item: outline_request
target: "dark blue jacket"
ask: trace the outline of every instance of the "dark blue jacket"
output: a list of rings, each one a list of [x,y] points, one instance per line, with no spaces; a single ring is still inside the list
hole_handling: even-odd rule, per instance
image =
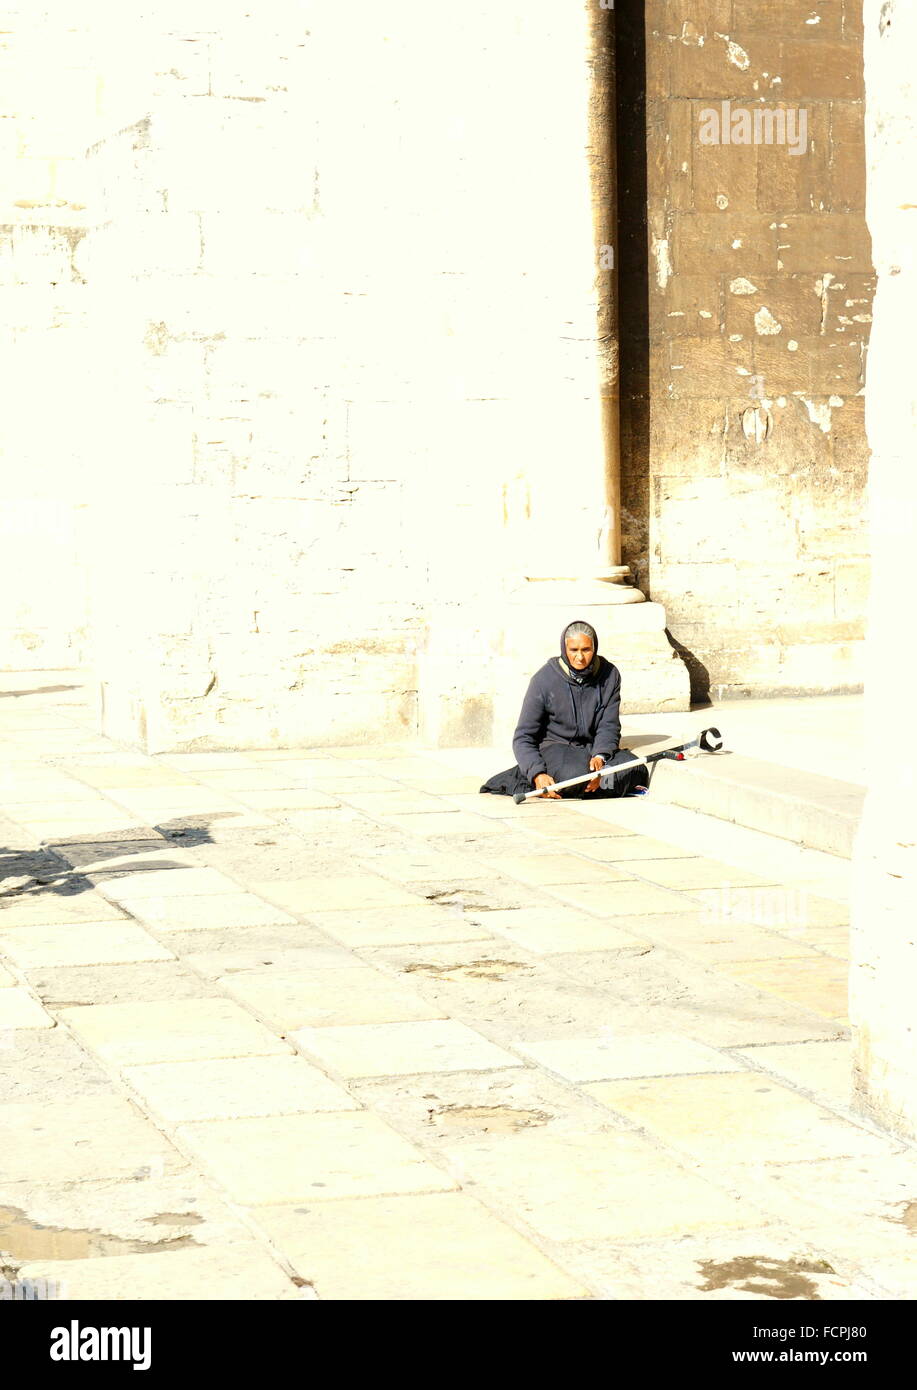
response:
[[[587,747],[590,756],[602,755],[607,760],[618,751],[621,729],[619,713],[621,676],[618,668],[600,656],[597,675],[580,684],[565,675],[557,658],[550,660],[531,678],[513,740],[513,751],[520,769],[530,781],[547,770],[540,750],[547,742]]]

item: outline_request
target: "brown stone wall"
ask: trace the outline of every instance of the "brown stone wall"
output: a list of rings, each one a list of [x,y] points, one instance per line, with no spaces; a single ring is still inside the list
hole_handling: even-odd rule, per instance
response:
[[[864,363],[874,282],[864,208],[862,4],[850,0],[646,0],[644,33],[622,12],[622,62],[632,65],[645,45],[646,105],[632,99],[624,138],[634,150],[644,112],[647,150],[643,233],[639,165],[622,142],[622,234],[623,556],[650,597],[666,605],[670,635],[692,668],[693,695],[794,693],[849,689],[859,686],[868,559],[863,513],[867,453],[863,420]]]

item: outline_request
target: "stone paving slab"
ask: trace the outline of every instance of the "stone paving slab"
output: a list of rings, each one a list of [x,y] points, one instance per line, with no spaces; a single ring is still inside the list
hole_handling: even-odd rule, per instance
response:
[[[192,931],[205,932],[224,928],[280,926],[297,926],[295,918],[253,894],[236,891],[194,896],[179,895],[130,897],[120,898],[120,906],[134,917],[163,933]]]
[[[553,968],[554,958],[544,959],[509,943],[495,941],[491,943],[453,943],[435,946],[378,948],[363,953],[368,960],[401,970],[424,996],[435,1003],[441,1012],[487,1034],[496,1044],[512,1047],[518,1041],[577,1036],[586,1028],[598,1029],[607,1025],[611,1017],[608,995]]]
[[[99,923],[82,922],[76,930],[73,926],[31,927],[11,928],[0,935],[0,952],[22,969],[50,966],[87,965],[173,959],[173,954],[141,928],[129,922],[103,921]]]
[[[195,867],[195,859],[188,851],[181,849],[164,837],[158,835],[153,840],[108,840],[104,842],[69,843],[56,848],[56,852],[70,866],[78,869],[94,883],[103,875],[183,867],[190,868]]]
[[[336,854],[328,844],[309,847],[302,836],[278,823],[253,835],[246,831],[238,831],[218,844],[208,839],[195,845],[192,852],[197,863],[225,872],[246,889],[258,881],[296,881],[313,875],[322,877],[353,874],[354,870],[353,854]]]
[[[601,862],[616,864],[620,866],[647,861],[657,864],[664,860],[693,860],[697,857],[690,851],[678,846],[637,834],[625,835],[606,835],[600,839],[594,838],[576,851]]]
[[[697,1160],[715,1159],[719,1162],[785,1162],[800,1158],[817,1159],[857,1155],[883,1155],[889,1151],[888,1141],[836,1116],[788,1088],[754,1073],[737,1073],[732,1075],[671,1077],[638,1081],[590,1083],[586,1088],[590,1094],[674,1148]]]
[[[63,764],[65,771],[79,781],[99,790],[116,789],[139,789],[151,787],[191,787],[195,785],[191,779],[176,770],[142,761],[132,766],[103,765],[98,763]]]
[[[238,844],[241,832],[275,832],[278,818],[286,815],[287,811],[259,812],[239,805],[233,810],[216,810],[209,813],[197,813],[179,810],[169,813],[159,808],[151,808],[151,818],[160,832],[178,843],[187,835],[198,836],[202,830],[206,831],[208,841],[214,844]]]
[[[858,1268],[864,1280],[869,1280],[881,1291],[884,1297],[899,1300],[913,1301],[917,1282],[917,1255],[913,1252],[890,1255],[857,1257]]]
[[[251,1206],[326,1201],[347,1197],[450,1190],[458,1185],[375,1115],[362,1112],[289,1115],[275,1117],[213,1121],[180,1126],[176,1134],[204,1163],[236,1202]]]
[[[202,1301],[252,1300],[301,1301],[301,1291],[259,1244],[251,1240],[247,1245],[235,1244],[225,1249],[214,1247],[199,1251],[186,1249],[167,1252],[84,1260],[38,1261],[25,1264],[19,1271],[19,1279],[45,1279],[58,1283],[67,1299],[100,1301],[133,1300],[165,1301],[179,1299]]]
[[[80,922],[97,922],[107,920],[123,922],[127,920],[123,911],[94,892],[89,891],[90,885],[86,884],[87,891],[61,893],[48,891],[18,894],[14,897],[0,898],[0,934],[8,929],[29,926],[49,926]]]
[[[597,1081],[603,1079],[668,1076],[682,1074],[730,1072],[743,1070],[742,1063],[689,1038],[673,1034],[654,1033],[643,1036],[615,1037],[611,1028],[606,1036],[584,1037],[520,1044],[519,1051],[550,1071],[575,1082]]]
[[[546,890],[552,897],[597,916],[612,918],[648,914],[666,914],[683,913],[696,915],[697,907],[687,895],[635,881],[613,883],[607,887],[592,883],[583,887],[568,884],[552,886]]]
[[[427,813],[438,814],[450,814],[455,808],[445,804],[437,797],[414,791],[404,790],[381,792],[359,791],[346,789],[341,791],[341,798],[349,805],[373,818]]]
[[[330,755],[323,755],[320,750],[284,749],[262,749],[249,751],[245,756],[251,766],[273,766],[281,763],[283,775],[287,776],[293,773],[302,778],[335,776],[361,778],[365,775],[358,769],[350,769],[346,763],[341,763]]]
[[[698,915],[654,915],[640,919],[639,930],[644,938],[705,966],[715,966],[732,962],[754,961],[760,964],[771,958],[816,959],[816,952],[802,942],[790,940],[779,933],[752,926],[745,926],[737,930],[734,925],[719,925],[706,922],[702,913]]]
[[[292,784],[286,775],[284,765],[280,764],[279,770],[257,767],[253,765],[228,769],[201,769],[196,772],[197,784],[209,788],[221,789],[233,794],[244,793],[241,799],[246,800],[249,792],[274,791],[290,788]],[[328,800],[324,801],[318,797],[319,806],[333,804]]]
[[[488,812],[479,810],[479,803],[486,799],[478,794],[481,781],[480,773],[473,775],[466,775],[448,772],[435,778],[435,786],[431,786],[430,780],[422,777],[402,776],[398,779],[399,785],[411,790],[420,791],[435,790],[436,795],[447,799],[451,803],[456,797],[461,803],[461,808],[473,810],[480,815]],[[489,798],[495,802],[503,798]]]
[[[69,779],[61,778],[36,782],[29,778],[30,783],[3,796],[4,814],[13,821],[20,822],[39,819],[67,819],[86,815],[90,818],[107,814],[124,814],[123,808],[114,804],[101,792]]]
[[[464,779],[463,784],[450,778],[436,781],[435,790],[445,806],[487,818],[511,821],[517,826],[520,822],[520,816],[525,815],[526,811],[514,803],[512,798],[479,793],[478,788],[470,785],[472,779]]]
[[[43,1099],[32,1103],[11,1103],[0,1106],[0,1130],[3,1134],[3,1181],[57,1184],[113,1177],[141,1177],[153,1170],[166,1173],[187,1169],[187,1161],[132,1104],[116,1095],[75,1095],[66,1100]]]
[[[473,854],[459,855],[442,853],[435,850],[418,849],[414,852],[390,851],[374,854],[363,861],[365,867],[375,873],[402,883],[421,882],[436,878],[467,879],[471,881],[493,877],[491,867],[478,861]]]
[[[180,867],[172,869],[158,869],[141,872],[128,872],[112,879],[105,879],[96,885],[100,892],[113,901],[136,900],[146,897],[162,898],[169,897],[197,897],[213,894],[233,894],[239,892],[239,886],[235,881],[213,869]]]
[[[464,1192],[443,1192],[430,1195],[364,1198],[302,1207],[268,1207],[256,1209],[255,1217],[274,1243],[314,1286],[320,1298],[344,1300],[410,1301],[561,1300],[591,1297],[589,1290],[551,1262],[537,1248]]]
[[[443,810],[442,806],[436,814],[402,814],[397,817],[397,828],[407,833],[428,838],[470,836],[476,838],[487,836],[499,836],[502,832],[502,826],[491,819],[456,810]]]
[[[93,829],[84,836],[72,835],[56,838],[51,842],[54,852],[69,860],[70,848],[79,851],[80,847],[96,846],[102,853],[108,846],[117,845],[124,846],[124,853],[140,852],[143,846],[152,841],[170,843],[166,835],[155,827],[142,821],[129,821],[121,827]]]
[[[276,950],[268,948],[230,949],[182,953],[186,965],[198,974],[214,979],[240,974],[262,974],[284,978],[288,972],[299,976],[306,972],[314,979],[314,972],[329,969],[339,970],[355,964],[353,954],[333,944],[306,944],[302,946]],[[308,929],[304,929],[303,936],[308,942],[309,936]]]
[[[340,947],[322,931],[291,919],[275,924],[193,928],[187,930],[165,931],[158,924],[154,927],[175,954],[184,959],[189,959],[192,955],[225,956],[229,962],[238,952],[248,956],[254,953],[257,958],[287,951],[341,951]],[[338,958],[337,964],[348,964],[352,958],[349,952],[343,952],[343,959]],[[217,969],[216,975],[226,973],[234,967],[228,963],[225,969]],[[260,968],[254,965],[244,968]],[[212,898],[208,902],[218,901]]]
[[[282,1030],[336,1025],[389,1023],[442,1018],[442,1013],[425,1001],[416,991],[368,966],[354,963],[344,968],[329,967],[320,971],[286,972],[281,978],[261,972],[224,976],[218,982],[227,992],[273,1027]]]
[[[853,1080],[853,1055],[851,1043],[845,1040],[769,1045],[742,1050],[741,1054],[751,1066],[758,1068],[815,1095],[835,1108],[848,1108],[851,1104]]]
[[[639,1136],[621,1133],[554,1134],[541,1130],[526,1130],[512,1136],[452,1146],[445,1151],[452,1170],[462,1182],[475,1181],[481,1196],[501,1210],[515,1215],[542,1236],[557,1242],[600,1238],[624,1240],[761,1224],[762,1217],[746,1202],[739,1201],[685,1169]]]
[[[843,927],[849,923],[849,909],[844,903],[806,893],[796,893],[784,886],[745,890],[718,888],[690,890],[690,894],[718,921],[733,919],[738,923],[752,919],[761,925],[777,927],[800,925],[809,927],[822,926]],[[800,913],[802,920],[796,921]]]
[[[42,1028],[54,1027],[55,1021],[26,987],[13,985],[0,990],[0,1030],[12,1030]]]
[[[100,796],[99,792],[67,777],[50,777],[37,775],[29,769],[24,769],[18,773],[0,773],[0,797],[8,814],[13,815],[14,809],[23,815],[28,815],[31,811],[51,816],[63,803],[70,810],[77,812],[87,807],[109,807],[109,803]]]
[[[781,1164],[750,1163],[733,1166],[729,1184],[746,1192],[759,1208],[783,1226],[797,1231],[806,1239],[828,1253],[833,1262],[843,1262],[852,1268],[868,1256],[893,1258],[914,1253],[917,1204],[917,1154],[910,1148],[896,1154],[894,1140],[888,1137],[885,1154],[830,1159],[815,1163],[805,1160]]]
[[[822,1248],[791,1228],[750,1226],[748,1230],[680,1235],[628,1245],[621,1242],[584,1242],[564,1247],[564,1264],[572,1273],[589,1280],[600,1298],[624,1302],[652,1297],[662,1302],[681,1301],[705,1302],[781,1300],[858,1301],[874,1299],[876,1295],[862,1283],[851,1279],[831,1262]]]
[[[498,910],[523,908],[533,899],[531,889],[510,880],[494,877],[486,882],[472,879],[470,883],[458,878],[435,878],[413,883],[410,887],[431,904],[446,908],[456,908],[467,913],[480,914]]]
[[[635,936],[608,922],[598,921],[573,908],[541,906],[507,911],[489,912],[478,920],[517,945],[540,954],[546,954],[635,948],[640,944]]]
[[[429,783],[431,779],[447,779],[455,776],[454,769],[434,758],[420,755],[406,755],[402,749],[385,759],[384,775],[395,780],[408,776],[424,779]],[[349,749],[334,750],[336,757],[344,758],[360,768],[363,773],[369,777],[376,777],[376,764],[375,757],[371,760],[361,757],[359,750]]]
[[[603,884],[619,881],[633,881],[632,876],[625,871],[610,865],[601,864],[569,854],[547,852],[540,855],[519,856],[491,861],[496,870],[524,883],[535,886],[558,884]]]
[[[300,787],[280,787],[270,790],[247,789],[236,794],[246,805],[261,811],[288,810],[309,810],[314,811],[337,808],[340,804],[340,799],[320,789],[308,789]]]
[[[27,816],[14,816],[14,807],[7,807],[7,812],[22,825],[48,843],[62,842],[69,839],[86,840],[101,832],[110,831],[126,832],[139,829],[146,822],[139,817],[115,810],[98,812],[75,812],[71,815],[61,814],[58,807],[54,807],[54,814]]]
[[[640,878],[658,885],[683,891],[721,887],[759,887],[778,882],[776,878],[769,878],[723,863],[707,859],[671,858],[656,860],[639,858],[639,867],[634,866]]]
[[[157,821],[185,814],[214,814],[220,812],[237,812],[244,809],[238,798],[227,795],[220,791],[195,784],[187,787],[164,788],[151,788],[140,790],[112,789],[109,794],[111,802],[129,811],[147,818],[155,816]]]
[[[191,771],[199,769],[240,768],[252,766],[257,758],[268,755],[240,752],[200,752],[196,753],[175,753],[155,755],[150,759],[154,765],[169,768],[185,769]]]
[[[11,820],[2,813],[2,803],[0,803],[0,843],[7,854],[14,853],[19,851],[26,852],[34,851],[40,846],[40,837],[26,830],[22,825]]]
[[[848,927],[816,926],[814,927],[781,927],[777,929],[782,938],[795,946],[797,943],[821,951],[847,958],[849,954],[850,933]]]
[[[385,1075],[390,1076],[464,1070],[486,1070],[524,1064],[518,1059],[494,1045],[470,1028],[452,1020],[299,1029],[290,1037],[306,1054],[342,1077],[351,1078]]]
[[[166,1121],[174,1124],[204,1120],[267,1116],[300,1112],[352,1110],[358,1108],[355,1099],[299,1056],[268,1056],[157,1064],[123,1069],[125,1079],[147,1106]]]
[[[12,987],[18,984],[17,978],[4,968],[0,966],[0,989]]]
[[[26,979],[29,986],[49,1009],[56,1011],[64,1007],[90,1006],[112,1004],[124,1005],[212,997],[220,993],[211,980],[204,980],[176,960],[67,967],[46,967],[27,972]]]
[[[287,910],[310,916],[317,912],[340,911],[357,911],[377,907],[392,908],[427,905],[422,897],[375,875],[354,875],[325,881],[312,878],[280,882],[272,881],[251,883],[252,890]]]
[[[487,1072],[445,1072],[410,1078],[384,1077],[352,1080],[347,1088],[365,1105],[390,1122],[398,1131],[425,1150],[439,1154],[456,1143],[481,1140],[489,1136],[512,1135],[533,1128],[562,1133],[606,1133],[629,1126],[583,1092],[537,1067],[516,1067]]]
[[[251,1243],[251,1233],[203,1178],[189,1170],[171,1176],[148,1171],[139,1177],[132,1175],[120,1179],[73,1182],[58,1186],[32,1181],[0,1184],[0,1209],[3,1213],[0,1251],[14,1262],[39,1259],[68,1260],[240,1243]]]
[[[341,805],[347,791],[359,792],[368,788],[367,778],[349,765],[342,762],[335,766],[326,768],[325,774],[319,775],[306,772],[294,778],[296,784],[320,794],[328,795]],[[372,790],[377,793],[388,792],[393,793],[408,790],[425,791],[427,786],[418,784],[413,787],[406,783],[383,778],[372,778]]]
[[[72,755],[99,752],[106,753],[111,751],[111,744],[107,739],[90,735],[72,726],[59,725],[49,722],[33,728],[18,727],[15,732],[15,740],[21,752],[28,757],[52,755]]]
[[[288,1053],[289,1049],[271,1032],[235,1003],[224,999],[187,999],[174,1002],[155,1002],[147,1004],[112,1004],[59,1010],[60,1019],[69,1025],[81,1041],[110,1063],[121,1067],[157,1062]]]
[[[783,959],[764,961],[749,961],[719,965],[717,969],[738,981],[767,991],[827,1018],[842,1024],[847,1022],[846,1014],[849,970],[845,962],[820,955],[807,959]]]
[[[355,809],[344,806],[340,807],[321,811],[288,809],[275,810],[274,816],[293,831],[297,831],[305,837],[323,837],[329,844],[336,834],[339,838],[350,837],[355,826],[365,827],[368,823]]]
[[[626,837],[633,837],[633,831],[594,819],[576,809],[546,804],[542,806],[535,805],[531,808],[519,808],[522,812],[516,825],[527,835],[535,836],[536,842],[569,841],[576,842],[576,853],[587,853],[578,842],[587,840],[600,845],[614,840],[617,845]],[[593,857],[604,857],[591,848],[588,852]]]
[[[657,948],[636,958],[629,952],[600,952],[553,956],[551,965],[585,986],[607,993],[608,1020],[622,1034],[645,1032],[647,1008],[651,1008],[654,1024],[662,1031],[682,1033],[714,1047],[744,1047],[767,1043],[792,1043],[837,1038],[843,1031],[838,1024],[771,994],[761,993],[664,949]],[[640,919],[630,919],[631,930],[638,932]]]
[[[114,1092],[114,1084],[94,1059],[61,1028],[0,1032],[0,1104],[28,1104],[59,1096],[73,1097]]]

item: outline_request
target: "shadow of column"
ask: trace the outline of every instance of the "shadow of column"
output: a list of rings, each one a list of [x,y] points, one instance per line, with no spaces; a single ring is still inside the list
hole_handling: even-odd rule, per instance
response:
[[[649,440],[649,268],[647,206],[646,0],[616,0],[617,177],[618,221],[616,250],[619,317],[620,373],[622,563],[630,566],[637,586],[651,599],[649,580],[650,455]]]

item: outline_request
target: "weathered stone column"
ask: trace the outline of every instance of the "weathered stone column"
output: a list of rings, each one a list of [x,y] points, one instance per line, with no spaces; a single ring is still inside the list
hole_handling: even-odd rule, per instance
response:
[[[502,524],[496,535],[501,564],[489,567],[480,547],[473,557],[474,570],[489,580],[474,612],[466,586],[462,607],[441,605],[434,611],[422,667],[421,706],[424,737],[439,742],[509,741],[529,673],[555,652],[560,628],[576,616],[592,621],[599,632],[602,651],[622,668],[625,709],[675,711],[689,708],[688,672],[666,639],[664,607],[646,601],[621,562],[619,380],[616,270],[615,67],[614,11],[591,0],[570,7],[534,5],[528,52],[540,60],[508,71],[494,125],[515,105],[527,110],[526,153],[515,172],[513,214],[517,227],[519,264],[531,300],[551,308],[536,326],[542,341],[519,336],[519,358],[530,377],[527,407],[514,441],[515,473],[506,462],[500,467]],[[545,82],[541,65],[550,62],[550,79]]]
[[[878,1123],[909,1138],[917,1137],[917,1019],[914,1002],[917,985],[917,744],[913,736],[911,712],[917,678],[917,659],[909,627],[913,589],[913,546],[917,525],[917,398],[912,345],[917,313],[917,84],[913,57],[917,51],[917,11],[909,0],[865,0],[865,59],[867,114],[867,211],[878,282],[867,374],[866,417],[871,456],[869,481],[873,566],[868,620],[866,702],[870,781],[856,849],[851,956],[851,1014],[855,1043],[855,1094],[860,1107]]]
[[[610,13],[594,0],[570,7],[543,0],[502,8],[481,0],[454,6],[314,0],[307,18],[297,0],[199,2],[189,8],[165,3],[145,12],[136,48],[150,64],[133,131],[99,151],[118,167],[88,280],[104,310],[100,339],[118,376],[121,422],[106,421],[104,451],[112,470],[96,514],[101,520],[94,634],[108,732],[161,752],[169,748],[328,744],[410,738],[461,744],[508,738],[528,672],[554,650],[557,627],[576,615],[594,618],[606,653],[623,666],[629,707],[685,707],[687,675],[664,638],[664,612],[622,582],[617,545],[616,351],[612,273],[599,257],[613,230]],[[119,513],[121,478],[131,476],[130,511]]]

